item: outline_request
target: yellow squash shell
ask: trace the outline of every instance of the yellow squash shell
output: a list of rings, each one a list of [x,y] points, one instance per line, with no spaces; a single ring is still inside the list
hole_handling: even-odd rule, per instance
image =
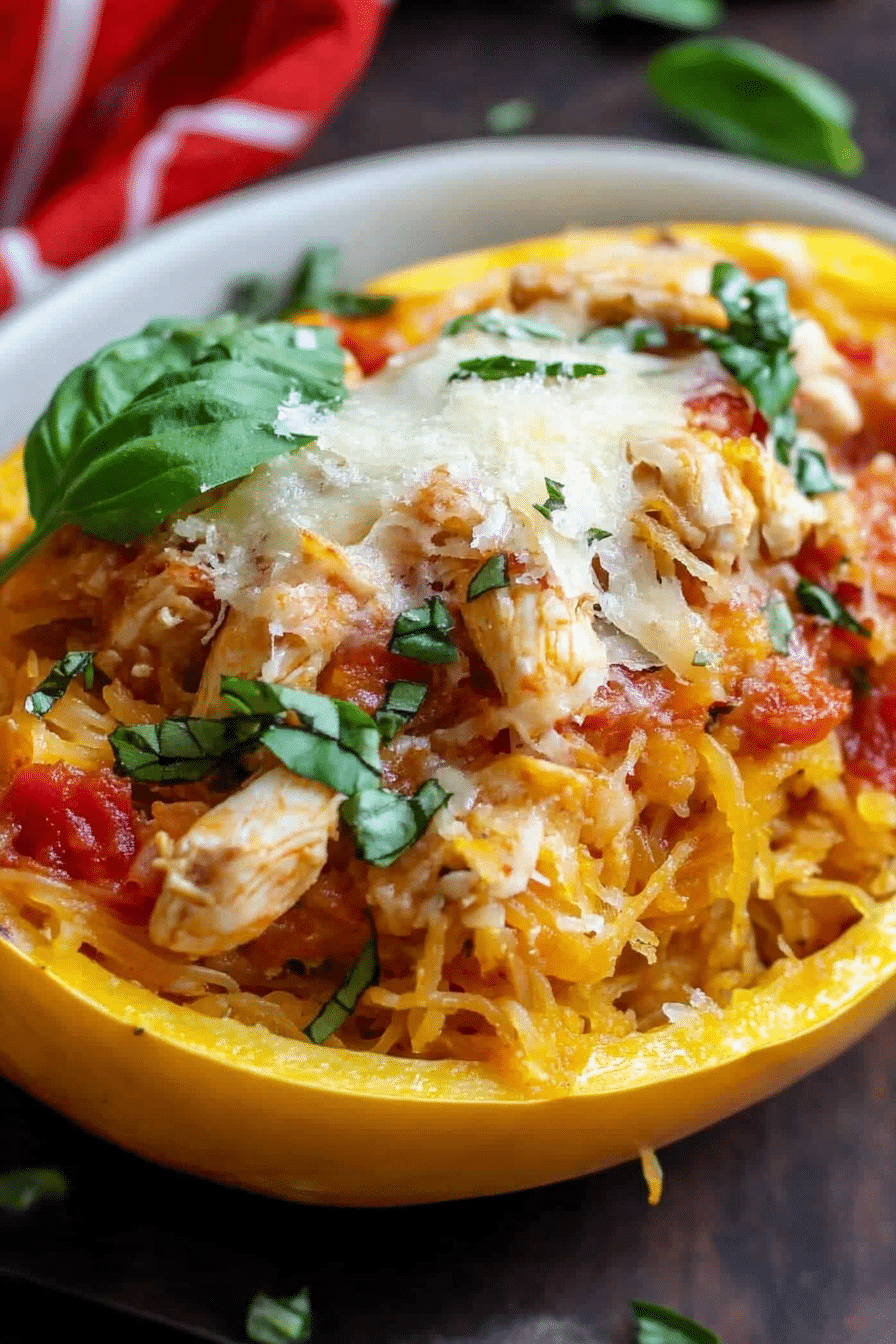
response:
[[[230,1184],[298,1201],[352,1205],[398,1205],[506,1192],[592,1172],[665,1145],[775,1092],[837,1055],[878,1022],[896,1003],[896,904],[883,901],[831,945],[798,963],[784,960],[763,986],[736,991],[727,1009],[606,1043],[568,1094],[532,1101],[469,1063],[404,1060],[288,1040],[238,1022],[208,1018],[113,976],[96,963],[6,916],[0,924],[0,1067],[9,1078],[83,1126],[147,1158]],[[765,225],[685,225],[671,231],[720,248],[758,274],[785,273],[800,307],[867,338],[896,316],[896,256],[867,240],[836,231]],[[382,278],[369,288],[424,306],[456,286],[471,285],[522,261],[562,260],[603,239],[655,237],[655,229],[579,232],[431,262]],[[19,467],[0,467],[0,528],[16,513]]]

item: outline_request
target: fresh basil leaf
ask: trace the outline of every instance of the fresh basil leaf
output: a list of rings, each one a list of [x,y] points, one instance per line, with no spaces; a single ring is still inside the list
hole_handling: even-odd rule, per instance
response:
[[[14,1212],[28,1211],[36,1202],[46,1198],[61,1199],[68,1194],[68,1180],[60,1170],[45,1168],[29,1168],[6,1171],[0,1175],[0,1208]]]
[[[637,1324],[637,1344],[720,1344],[718,1336],[709,1329],[665,1306],[634,1300],[630,1305]]]
[[[391,742],[400,730],[406,726],[417,714],[425,698],[428,689],[427,684],[401,680],[391,683],[387,687],[386,694],[381,704],[375,712],[373,717],[382,739],[387,742]]]
[[[736,264],[722,261],[715,264],[712,275],[711,291],[721,304],[728,318],[730,335],[737,341],[743,344],[771,351],[788,348],[793,332],[793,321],[789,307],[787,285],[780,277],[773,277],[754,282]]]
[[[343,802],[339,810],[342,819],[354,837],[358,855],[363,860],[379,867],[390,866],[424,834],[433,816],[447,802],[449,795],[435,780],[428,780],[410,797],[379,789],[362,790]]]
[[[702,38],[675,44],[662,50],[648,65],[648,80],[662,103],[728,149],[788,163],[808,163],[831,168],[850,176],[861,172],[864,165],[863,155],[848,133],[854,116],[853,104],[839,88],[822,75],[759,44],[736,38]]]
[[[591,527],[586,533],[586,540],[589,545],[594,544],[610,537],[612,533],[598,527]]]
[[[497,356],[471,358],[460,362],[456,371],[450,375],[449,381],[460,381],[475,378],[485,381],[492,381],[537,375],[548,377],[578,378],[606,374],[604,366],[586,363],[558,361],[544,363],[535,360],[505,355]]]
[[[871,637],[871,631],[854,617],[835,596],[820,586],[801,578],[796,587],[796,596],[802,608],[806,613],[827,621],[844,630],[867,638]]]
[[[485,311],[463,315],[452,320],[443,329],[443,334],[449,336],[456,335],[466,330],[472,329],[509,339],[542,339],[563,340],[567,339],[565,333],[559,328],[539,320],[523,317],[494,308]]]
[[[360,789],[377,787],[381,773],[379,756],[380,732],[373,719],[353,703],[275,684],[234,677],[223,677],[221,684],[221,695],[228,707],[251,722],[267,718],[268,724],[261,733],[259,741],[296,775],[322,783],[340,793],[351,795]],[[272,720],[290,711],[298,716],[301,726],[293,727]]]
[[[840,491],[842,487],[832,478],[824,454],[803,444],[795,445],[792,469],[796,483],[800,490],[808,497]]]
[[[798,377],[789,351],[785,348],[770,351],[741,344],[731,338],[727,333],[708,328],[693,328],[694,332],[705,346],[715,351],[721,363],[752,396],[756,406],[767,422],[771,423],[788,408],[798,385]]]
[[[449,664],[459,661],[459,653],[450,635],[455,623],[441,598],[433,596],[425,605],[402,613],[396,620],[388,647],[391,652],[430,664]]]
[[[313,1043],[320,1044],[341,1027],[354,1010],[366,989],[378,982],[380,970],[375,934],[370,938],[339,988],[328,998],[314,1018],[303,1031]]]
[[[287,304],[282,317],[314,311],[326,312],[345,319],[382,315],[391,310],[396,301],[393,296],[358,294],[336,289],[335,283],[338,266],[339,249],[332,245],[318,245],[307,249],[290,288]]]
[[[72,681],[78,676],[82,676],[85,689],[91,689],[94,679],[94,653],[87,651],[74,651],[67,654],[53,666],[45,679],[25,698],[24,707],[26,711],[40,718],[44,717],[52,707],[65,693]]]
[[[207,490],[243,476],[262,463],[311,441],[310,436],[290,434],[279,419],[279,411],[299,394],[333,406],[346,394],[335,376],[335,335],[314,330],[313,346],[290,324],[271,324],[248,331],[234,329],[238,319],[231,315],[203,325],[152,324],[136,341],[141,350],[158,338],[170,344],[153,347],[144,361],[130,360],[127,378],[119,377],[109,385],[100,376],[112,356],[91,374],[93,391],[101,384],[109,395],[91,400],[89,417],[72,412],[74,396],[85,391],[85,376],[62,395],[66,380],[25,446],[26,471],[43,481],[39,492],[29,490],[35,530],[0,563],[0,583],[47,537],[64,523],[76,523],[92,535],[115,542],[127,542],[159,525],[165,518]],[[124,402],[125,393],[151,373],[156,377]]]
[[[245,1335],[254,1344],[300,1344],[310,1337],[312,1320],[309,1294],[307,1288],[292,1297],[273,1298],[262,1292],[257,1293],[249,1304],[245,1322]]]
[[[770,641],[774,650],[778,653],[787,656],[790,652],[790,639],[795,627],[793,617],[785,600],[779,597],[771,597],[762,609],[765,614]]]
[[[227,309],[245,318],[261,321],[273,315],[278,309],[278,293],[276,285],[268,276],[259,273],[236,277],[229,292],[226,305]]]
[[[510,580],[508,570],[508,556],[504,553],[499,553],[490,557],[470,580],[467,591],[466,600],[470,602],[490,591],[510,586]]]
[[[198,781],[220,767],[233,767],[247,751],[257,748],[262,734],[271,722],[267,717],[246,719],[230,717],[217,719],[174,717],[155,724],[120,726],[111,733],[108,739],[113,752],[116,773],[146,783],[177,783]]]
[[[544,504],[534,504],[533,508],[549,521],[554,511],[565,509],[564,487],[562,483],[544,477],[548,497]]]
[[[485,123],[489,133],[501,135],[517,133],[528,128],[535,119],[536,111],[533,103],[528,99],[517,97],[493,104],[485,113]]]
[[[579,18],[587,22],[601,19],[610,15],[622,15],[672,27],[693,30],[715,27],[724,18],[724,7],[719,0],[575,0],[574,11]]]

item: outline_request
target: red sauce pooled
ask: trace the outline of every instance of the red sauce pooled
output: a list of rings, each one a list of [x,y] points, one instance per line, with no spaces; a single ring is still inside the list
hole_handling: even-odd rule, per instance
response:
[[[697,428],[708,429],[724,437],[734,438],[747,437],[757,428],[757,417],[741,395],[728,392],[718,392],[713,394],[693,396],[685,404],[691,415],[692,422]],[[759,432],[766,432],[764,419]]]
[[[27,859],[60,877],[116,886],[124,881],[138,848],[137,823],[132,804],[130,782],[118,778],[107,769],[89,773],[63,764],[46,765],[38,764],[22,767],[0,798],[0,866],[15,867]]]
[[[896,685],[891,682],[871,687],[869,691],[856,697],[851,718],[842,730],[841,737],[845,757],[852,773],[880,788],[896,793]]]

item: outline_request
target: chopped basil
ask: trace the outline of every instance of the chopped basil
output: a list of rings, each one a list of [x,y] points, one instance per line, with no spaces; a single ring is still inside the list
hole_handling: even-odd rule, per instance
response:
[[[340,816],[353,835],[359,858],[378,867],[390,866],[423,835],[436,812],[447,802],[449,795],[435,780],[423,783],[412,797],[374,789],[358,792],[341,804]]]
[[[108,736],[114,758],[116,773],[144,783],[183,783],[202,779],[216,769],[236,767],[245,753],[258,747],[261,736],[270,721],[230,717],[218,719],[175,717],[153,724],[119,726]]]
[[[250,1303],[245,1320],[245,1335],[254,1344],[299,1344],[309,1338],[311,1333],[311,1311],[309,1294],[307,1288],[292,1297],[273,1298],[262,1292],[257,1293]]]
[[[737,38],[706,38],[677,43],[660,51],[648,65],[648,80],[662,103],[724,147],[735,152],[788,163],[811,163],[853,176],[864,167],[862,152],[848,134],[855,114],[852,102],[837,86],[816,71],[756,43]]]
[[[795,626],[792,614],[785,600],[780,597],[771,597],[762,609],[765,614],[770,641],[774,650],[783,655],[790,655],[790,639]]]
[[[400,730],[412,720],[420,709],[428,689],[425,683],[406,681],[396,681],[388,685],[385,697],[373,716],[381,737],[385,742],[391,742]]]
[[[668,335],[662,324],[655,321],[634,318],[619,326],[605,326],[594,328],[581,337],[581,343],[606,348],[622,346],[636,352],[646,352],[664,349],[668,346]]]
[[[340,1028],[349,1017],[367,988],[379,981],[379,963],[375,933],[367,942],[358,958],[339,987],[325,1002],[317,1014],[304,1030],[306,1034],[313,1043],[320,1044]]]
[[[809,497],[838,491],[843,488],[833,480],[824,455],[819,451],[797,442],[794,447],[791,465],[795,480],[802,493]]]
[[[314,780],[349,796],[360,789],[377,787],[381,771],[379,756],[380,732],[373,719],[353,703],[279,685],[233,677],[223,677],[220,691],[225,702],[246,723],[265,723],[258,740],[294,773],[306,779]],[[299,727],[285,725],[277,719],[290,711],[300,719]]]
[[[672,27],[692,30],[710,28],[719,23],[724,16],[724,7],[720,0],[574,0],[574,11],[579,18],[587,22],[598,20],[611,15],[622,15]]]
[[[24,704],[26,711],[40,718],[44,717],[56,702],[63,696],[73,680],[80,675],[87,690],[91,689],[94,679],[94,653],[87,651],[74,651],[67,654],[53,666],[47,676],[26,698]]]
[[[62,1172],[55,1169],[43,1168],[28,1168],[8,1171],[0,1175],[0,1208],[14,1212],[27,1211],[37,1202],[46,1198],[62,1199],[68,1194],[68,1180]]]
[[[467,601],[470,602],[493,590],[510,586],[510,580],[508,572],[508,557],[504,552],[492,556],[488,559],[471,579],[467,591]]]
[[[696,650],[692,659],[692,666],[697,667],[717,667],[720,663],[720,659],[718,655],[711,652],[698,649]]]
[[[586,539],[589,545],[594,544],[610,537],[612,533],[598,527],[591,527],[586,533]]]
[[[246,329],[234,313],[202,323],[165,319],[150,323],[140,334],[111,343],[66,376],[28,436],[23,455],[30,507],[35,530],[0,563],[0,583],[62,524],[75,523],[91,535],[114,542],[128,542],[158,526],[165,518],[209,489],[245,476],[260,464],[311,442],[311,436],[290,433],[280,418],[281,407],[296,399],[334,407],[345,398],[343,353],[332,330],[271,323]]]
[[[485,311],[463,315],[450,321],[443,329],[443,334],[449,336],[458,334],[466,330],[472,329],[509,339],[543,339],[566,340],[565,332],[554,326],[534,319],[522,317],[493,308]]]
[[[354,293],[337,289],[335,283],[338,261],[339,249],[331,245],[317,245],[306,250],[297,273],[291,284],[287,304],[282,317],[314,311],[320,311],[344,318],[377,316],[390,311],[396,302],[394,296]]]
[[[429,664],[450,664],[459,661],[459,654],[450,634],[455,624],[441,597],[433,596],[423,606],[406,611],[396,619],[388,651]]]
[[[450,375],[449,381],[462,381],[474,378],[485,381],[492,381],[537,375],[549,378],[566,378],[577,379],[605,374],[607,370],[603,366],[588,363],[556,361],[545,363],[536,360],[504,355],[472,358],[460,362],[456,371]]]
[[[534,504],[533,508],[549,521],[553,512],[566,508],[564,493],[564,485],[560,482],[544,477],[548,497],[544,504]]]
[[[229,293],[226,306],[228,310],[255,321],[261,321],[272,316],[277,311],[278,303],[277,287],[269,277],[263,274],[258,273],[239,277],[234,281]]]
[[[844,630],[867,638],[871,637],[871,631],[854,617],[835,596],[822,587],[801,579],[796,586],[796,597],[805,612],[827,621]]]
[[[486,111],[485,118],[486,127],[493,134],[511,134],[519,132],[529,127],[535,119],[535,107],[531,101],[524,98],[516,97],[494,104]]]
[[[630,1305],[637,1324],[637,1344],[720,1344],[718,1336],[709,1329],[665,1306],[634,1300]]]

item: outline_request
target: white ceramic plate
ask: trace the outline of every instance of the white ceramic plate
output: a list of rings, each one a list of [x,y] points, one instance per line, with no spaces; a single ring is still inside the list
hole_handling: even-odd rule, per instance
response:
[[[542,138],[459,143],[374,157],[271,182],[192,210],[79,267],[57,289],[0,323],[0,404],[3,408],[3,450],[25,434],[63,374],[106,341],[139,329],[148,319],[162,315],[205,315],[221,306],[227,282],[239,273],[263,271],[285,279],[308,242],[334,242],[343,249],[345,284],[351,285],[416,260],[555,231],[567,226],[693,219],[762,219],[845,226],[896,245],[896,211],[843,187],[739,158],[692,149],[585,138]]]

